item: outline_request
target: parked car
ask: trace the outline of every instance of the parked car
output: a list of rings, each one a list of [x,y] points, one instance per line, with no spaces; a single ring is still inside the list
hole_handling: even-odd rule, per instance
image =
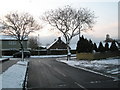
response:
[[[21,58],[22,56],[22,52],[21,51],[14,54],[13,55],[14,58]],[[31,55],[32,54],[28,51],[24,51],[24,58],[26,58],[27,57],[28,59]]]

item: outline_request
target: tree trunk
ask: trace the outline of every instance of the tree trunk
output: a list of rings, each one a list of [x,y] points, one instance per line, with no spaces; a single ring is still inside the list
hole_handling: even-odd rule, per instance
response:
[[[24,61],[24,47],[22,50],[22,61]]]
[[[67,61],[70,60],[71,55],[70,51],[69,42],[67,45],[67,54],[68,52],[67,57]]]
[[[24,61],[24,52],[23,41],[19,41],[21,47],[22,57],[22,61]]]

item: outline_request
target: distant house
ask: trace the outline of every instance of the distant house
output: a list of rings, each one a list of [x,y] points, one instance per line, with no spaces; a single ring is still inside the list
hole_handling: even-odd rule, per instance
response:
[[[117,43],[119,47],[120,50],[120,39],[118,39],[114,41],[118,42]]]
[[[18,41],[17,42],[16,38],[9,36],[5,35],[1,35],[0,38],[1,45],[1,49],[2,51],[9,50],[19,50],[20,49],[20,45]],[[28,39],[26,38],[23,42],[24,49],[27,49],[27,43]]]
[[[110,38],[110,35],[108,33],[106,36],[106,40],[104,40],[104,42],[108,42],[109,43],[107,44],[111,44],[109,45],[110,47],[112,42],[115,41],[116,43],[116,45],[119,49],[120,47],[120,39],[114,39]]]
[[[60,54],[58,55],[62,54],[66,54],[67,52],[67,46],[61,39],[61,37],[58,37],[58,39],[54,40],[55,41],[48,46],[47,47],[47,54],[51,54],[53,55]]]
[[[111,37],[110,39],[110,35],[108,33],[106,36],[106,40],[103,42],[113,42],[114,41]]]
[[[57,37],[59,38],[53,42],[53,43],[48,46],[47,45],[47,50],[66,50],[67,49],[67,45],[61,40],[61,37]]]

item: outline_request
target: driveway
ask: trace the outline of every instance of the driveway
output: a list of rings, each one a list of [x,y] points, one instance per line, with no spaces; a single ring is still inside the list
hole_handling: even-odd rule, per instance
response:
[[[27,86],[28,90],[36,89],[41,88],[81,88],[85,90],[87,90],[89,88],[118,88],[118,82],[113,81],[113,79],[103,76],[89,72],[69,66],[66,64],[59,62],[56,61],[56,58],[50,58],[38,59],[40,58],[32,59],[31,57],[28,70],[28,79]]]

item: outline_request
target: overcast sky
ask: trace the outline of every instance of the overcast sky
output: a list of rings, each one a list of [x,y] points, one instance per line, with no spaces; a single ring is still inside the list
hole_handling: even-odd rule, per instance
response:
[[[82,33],[86,38],[94,40],[92,41],[95,42],[99,42],[104,40],[107,33],[108,34],[109,34],[111,38],[116,39],[118,38],[118,0],[1,0],[0,3],[0,17],[1,17],[7,14],[7,13],[16,11],[21,12],[27,12],[31,14],[38,20],[41,15],[43,15],[43,13],[49,10],[54,9],[60,8],[66,6],[66,5],[70,5],[72,7],[77,9],[81,7],[85,8],[89,8],[90,10],[95,12],[95,16],[98,17],[96,20],[97,21],[95,25],[94,26],[93,31],[83,32]],[[40,40],[42,44],[47,45],[45,44],[50,44],[52,42],[59,36],[61,36],[62,35],[57,33],[49,31],[44,25],[44,27],[40,32],[36,33],[33,34],[37,36],[38,36],[39,33],[39,40]],[[78,39],[78,36],[74,38],[73,39],[71,43],[76,43]],[[64,40],[63,37],[62,39]]]

